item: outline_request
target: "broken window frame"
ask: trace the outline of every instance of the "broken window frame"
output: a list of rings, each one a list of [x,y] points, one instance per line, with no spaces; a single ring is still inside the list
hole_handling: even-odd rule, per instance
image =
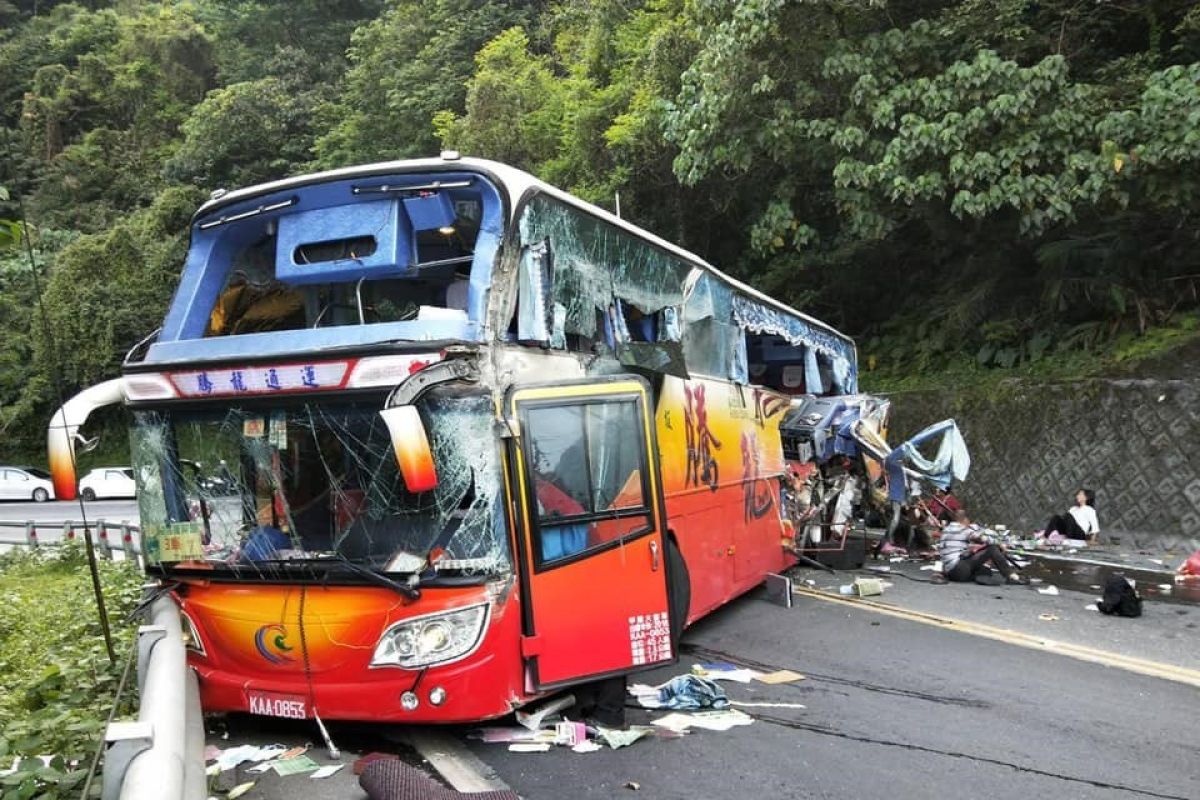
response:
[[[449,577],[474,581],[512,572],[505,515],[499,449],[494,437],[494,414],[489,394],[430,393],[419,402],[441,478],[436,489],[418,494],[408,493],[399,474],[385,423],[378,416],[378,402],[361,399],[318,399],[270,405],[249,401],[238,407],[218,409],[161,405],[135,409],[131,435],[133,462],[139,477],[139,507],[144,523],[168,531],[171,523],[201,522],[207,534],[225,536],[222,542],[209,541],[204,560],[146,566],[164,576],[200,572],[209,577],[237,580],[314,579],[346,561],[385,575],[407,574],[439,547],[448,553],[435,567]],[[332,434],[336,439],[336,454],[344,459],[340,476],[320,446],[313,448],[324,472],[330,546],[306,550],[295,546],[307,531],[299,529],[280,482],[297,477],[277,468],[280,456],[287,458],[288,444],[276,445],[270,419],[283,408],[290,417],[284,441]],[[212,510],[222,502],[201,488],[198,474],[188,487],[183,465],[202,460],[179,448],[180,427],[194,427],[183,449],[199,447],[202,458],[222,449],[236,450],[237,519],[229,508],[220,535],[211,531]],[[271,512],[288,530],[272,525],[291,541],[290,553],[279,560],[246,559],[253,532],[264,528],[258,486],[248,486],[247,458],[269,482]],[[246,437],[246,419],[260,419],[265,427],[261,436]],[[347,541],[364,550],[347,554]],[[342,512],[353,515],[345,525],[339,524]],[[362,476],[358,486],[342,480]]]

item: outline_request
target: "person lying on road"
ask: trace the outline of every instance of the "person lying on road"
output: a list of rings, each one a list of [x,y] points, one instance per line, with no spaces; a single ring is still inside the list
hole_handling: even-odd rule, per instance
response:
[[[939,545],[943,566],[943,573],[948,580],[958,582],[974,581],[986,585],[995,585],[1006,579],[1011,583],[1026,584],[1029,580],[1019,574],[1015,566],[1007,556],[1003,546],[994,543],[989,533],[980,527],[972,524],[965,511],[960,510],[955,513],[954,520],[943,529]],[[992,571],[993,566],[1004,577],[1000,578]]]

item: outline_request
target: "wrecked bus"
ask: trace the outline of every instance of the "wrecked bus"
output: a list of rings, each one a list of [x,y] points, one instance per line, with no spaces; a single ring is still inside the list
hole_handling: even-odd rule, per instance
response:
[[[48,437],[56,490],[64,499],[75,495],[75,446],[88,415],[107,403],[128,408],[146,570],[177,602],[205,709],[303,718],[449,723],[495,717],[559,687],[671,662],[681,629],[793,562],[780,488],[786,469],[778,422],[802,398],[856,391],[856,353],[851,339],[726,276],[696,256],[506,165],[444,154],[442,158],[384,163],[308,175],[214,195],[195,214],[186,262],[162,327],[127,355],[120,378],[82,392],[54,415]]]

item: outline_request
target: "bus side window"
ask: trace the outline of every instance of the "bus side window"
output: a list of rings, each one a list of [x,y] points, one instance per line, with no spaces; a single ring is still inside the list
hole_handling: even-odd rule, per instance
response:
[[[536,408],[528,412],[530,477],[536,509],[538,561],[544,565],[651,529],[643,482],[643,461],[645,449],[640,443],[638,410],[634,399]]]

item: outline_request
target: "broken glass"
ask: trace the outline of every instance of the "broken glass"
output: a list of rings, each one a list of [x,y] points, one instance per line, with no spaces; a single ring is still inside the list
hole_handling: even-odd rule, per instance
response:
[[[493,413],[487,396],[450,397],[430,394],[420,404],[440,480],[435,490],[409,493],[397,467],[388,432],[374,404],[308,402],[283,408],[238,407],[199,411],[137,411],[132,432],[132,452],[140,486],[139,503],[143,526],[169,535],[181,525],[199,524],[203,532],[204,562],[181,565],[229,571],[242,576],[277,576],[283,562],[331,563],[340,560],[385,571],[405,572],[421,566],[433,550],[445,551],[437,568],[463,574],[494,574],[508,569],[497,447],[493,446]]]
[[[520,223],[521,243],[526,247],[548,240],[554,263],[553,301],[565,309],[565,332],[593,339],[598,338],[597,313],[611,316],[617,300],[633,306],[644,315],[656,315],[666,307],[682,305],[684,282],[692,267],[687,262],[613,225],[544,195],[531,198],[522,213]]]

